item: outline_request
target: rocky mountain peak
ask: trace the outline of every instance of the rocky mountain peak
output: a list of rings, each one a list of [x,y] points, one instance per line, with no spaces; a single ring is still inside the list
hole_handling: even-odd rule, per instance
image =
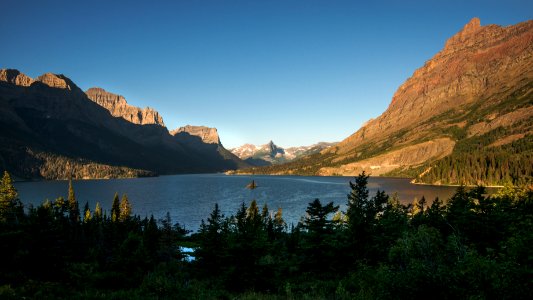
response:
[[[501,101],[512,91],[507,88],[511,86],[519,90],[531,82],[531,72],[533,65],[533,21],[527,21],[511,26],[503,27],[496,25],[481,26],[478,18],[474,18],[460,31],[448,40],[444,49],[431,58],[397,89],[387,110],[379,117],[370,121],[358,131],[339,144],[339,153],[345,153],[364,143],[380,141],[440,114],[457,109],[483,98],[485,104]]]
[[[27,76],[19,71],[15,69],[1,69],[0,72],[0,81],[1,81],[17,85],[18,86],[22,86],[27,87],[31,85],[34,81],[33,79]]]
[[[251,144],[245,144],[236,148],[230,149],[231,152],[240,158],[255,166],[261,166],[284,163],[304,156],[317,153],[337,143],[327,143],[323,142],[308,146],[304,146],[284,148],[276,145],[272,140],[269,143],[258,146]]]
[[[275,154],[279,148],[277,146],[271,139],[270,141],[267,145],[267,147],[270,151],[272,153],[275,155]]]
[[[85,92],[89,99],[108,110],[113,116],[122,118],[132,123],[141,125],[150,124],[154,124],[162,126],[165,126],[161,115],[155,110],[148,107],[143,109],[129,105],[123,96],[111,93],[101,88],[95,87],[89,89]]]
[[[79,90],[79,88],[68,78],[62,74],[61,74],[46,73],[36,78],[38,79],[35,80],[38,81],[50,87],[54,88],[71,90],[72,91]]]
[[[481,27],[480,20],[478,17],[472,19],[457,33],[449,39],[448,39],[442,52],[453,52],[474,45],[471,43],[466,42],[479,36],[477,35],[484,29],[496,29],[502,27],[494,25]]]
[[[177,134],[184,133],[191,134],[189,135],[200,137],[203,142],[209,144],[221,144],[217,129],[204,126],[198,126],[186,125],[170,132],[172,135],[176,136]]]
[[[473,32],[474,32],[481,27],[480,23],[480,19],[476,17],[474,17],[464,26],[461,32],[461,33],[466,34],[470,34]]]

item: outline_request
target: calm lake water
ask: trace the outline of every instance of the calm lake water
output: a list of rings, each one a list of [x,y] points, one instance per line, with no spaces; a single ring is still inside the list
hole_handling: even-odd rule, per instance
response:
[[[283,216],[288,224],[296,224],[305,213],[305,209],[308,203],[318,198],[324,203],[332,201],[346,211],[347,194],[350,192],[349,181],[353,181],[354,177],[311,177],[289,176],[229,176],[222,174],[204,174],[200,175],[177,175],[146,178],[102,180],[86,180],[74,181],[73,184],[81,210],[87,201],[92,211],[98,201],[103,209],[109,212],[114,194],[127,194],[134,212],[142,217],[153,215],[159,219],[169,212],[174,222],[178,222],[190,230],[197,230],[202,219],[207,219],[216,202],[226,216],[234,214],[243,201],[248,206],[252,199],[256,199],[261,208],[266,203],[271,211],[275,212],[280,206],[283,210]],[[403,203],[411,203],[415,197],[420,199],[423,195],[431,202],[436,196],[446,201],[454,192],[456,187],[414,185],[409,183],[409,179],[374,177],[370,177],[368,186],[372,195],[378,190],[384,190],[391,195],[396,192]],[[53,200],[60,196],[68,197],[68,181],[40,181],[38,182],[17,182],[15,185],[24,204],[40,205],[45,199]],[[259,187],[254,190],[244,188],[253,178]]]

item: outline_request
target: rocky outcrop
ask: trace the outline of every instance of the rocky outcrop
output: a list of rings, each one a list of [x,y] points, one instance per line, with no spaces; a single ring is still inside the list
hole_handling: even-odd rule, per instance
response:
[[[210,144],[221,144],[219,136],[216,128],[212,128],[204,126],[197,126],[187,125],[171,131],[171,135],[175,136],[182,133],[198,137],[205,143]]]
[[[9,69],[1,69],[0,72],[0,81],[1,81],[19,86],[29,87],[34,81],[33,79],[18,71],[19,70]]]
[[[58,75],[51,73],[46,73],[36,78],[38,79],[35,80],[38,81],[52,88],[64,89],[71,90],[78,89],[72,81],[63,75],[62,74]]]
[[[107,109],[113,116],[122,118],[132,123],[141,125],[152,124],[163,126],[165,126],[162,118],[156,110],[148,107],[143,109],[129,105],[124,97],[120,95],[118,95],[108,92],[101,88],[90,88],[85,92],[90,99],[99,105]]]

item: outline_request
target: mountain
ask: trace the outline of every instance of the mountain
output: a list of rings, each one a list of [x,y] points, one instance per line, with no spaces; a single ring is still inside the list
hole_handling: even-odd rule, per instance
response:
[[[204,126],[198,126],[186,125],[170,132],[171,135],[179,142],[195,149],[200,152],[209,153],[215,152],[227,161],[231,161],[235,169],[250,168],[252,165],[242,160],[225,148],[223,146],[220,140],[217,129]]]
[[[317,153],[337,143],[329,143],[321,142],[313,145],[296,147],[283,148],[276,145],[271,141],[269,143],[258,146],[250,144],[246,144],[230,150],[234,155],[254,166],[269,166],[269,165],[285,163],[307,155]]]
[[[97,88],[90,89],[86,94],[66,76],[48,73],[33,79],[16,70],[0,70],[0,169],[6,169],[20,177],[31,178],[64,179],[72,176],[76,178],[99,178],[149,176],[157,174],[168,174],[197,172],[216,172],[234,169],[245,163],[233,157],[226,158],[217,147],[211,148],[204,143],[195,143],[197,138],[193,137],[178,139],[169,133],[158,113],[151,109],[141,109],[128,105],[124,98]]]
[[[183,136],[192,136],[199,137],[203,143],[210,144],[217,144],[221,145],[221,144],[217,129],[204,126],[196,126],[186,125],[170,132],[174,136],[178,137]]]
[[[420,68],[396,91],[387,110],[375,119],[371,119],[356,132],[335,146],[295,163],[268,169],[266,173],[333,175],[355,175],[364,170],[374,175],[398,175],[415,177],[415,181],[436,184],[480,183],[489,184],[500,184],[522,180],[530,181],[533,176],[533,140],[533,20],[506,27],[495,25],[480,26],[480,19],[474,18],[444,44],[444,48]]]

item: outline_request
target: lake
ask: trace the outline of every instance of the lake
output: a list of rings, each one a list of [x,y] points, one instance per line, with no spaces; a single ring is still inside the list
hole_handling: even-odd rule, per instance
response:
[[[283,216],[287,224],[296,224],[305,213],[306,205],[317,197],[324,203],[332,201],[346,211],[347,194],[350,192],[349,181],[354,181],[354,177],[317,177],[295,176],[230,176],[222,174],[203,174],[199,175],[177,175],[143,178],[100,180],[86,180],[72,181],[81,210],[87,201],[92,212],[97,202],[109,213],[114,195],[117,191],[120,196],[125,193],[133,207],[133,212],[141,217],[153,215],[160,220],[168,211],[174,222],[178,222],[190,230],[197,230],[202,219],[207,219],[216,202],[225,215],[235,214],[242,201],[248,206],[252,199],[256,199],[260,208],[266,203],[271,211],[275,212],[280,206],[283,210]],[[411,203],[415,197],[419,199],[424,195],[430,202],[436,197],[446,201],[454,192],[456,187],[416,185],[410,184],[409,179],[399,178],[371,177],[368,185],[371,195],[378,190],[384,190],[391,195],[396,192],[402,203]],[[14,183],[24,204],[40,205],[45,199],[53,200],[60,196],[68,197],[68,181],[36,181]],[[244,188],[253,179],[258,184],[258,188],[251,190]]]

